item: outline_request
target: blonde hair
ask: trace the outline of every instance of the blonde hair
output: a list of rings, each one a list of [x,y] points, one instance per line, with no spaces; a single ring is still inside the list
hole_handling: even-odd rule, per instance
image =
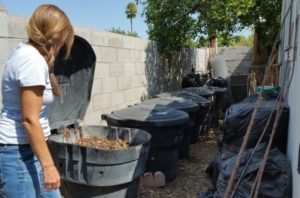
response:
[[[33,45],[41,54],[45,59],[48,64],[50,71],[53,68],[55,59],[60,47],[64,44],[66,45],[66,51],[65,58],[69,58],[74,39],[74,35],[73,28],[68,18],[64,12],[55,5],[40,5],[34,12],[29,21],[27,28],[29,43]]]

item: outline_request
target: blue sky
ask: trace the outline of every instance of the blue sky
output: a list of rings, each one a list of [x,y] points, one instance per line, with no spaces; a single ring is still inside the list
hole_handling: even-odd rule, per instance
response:
[[[104,30],[109,30],[113,27],[117,28],[118,27],[126,31],[130,31],[130,21],[126,18],[125,9],[126,5],[130,2],[134,2],[134,0],[67,0],[0,0],[0,3],[3,3],[9,13],[17,15],[26,16],[31,16],[36,7],[40,6],[39,5],[47,3],[56,5],[66,12],[70,19],[73,24],[76,25],[93,28]],[[140,37],[144,38],[148,38],[147,31],[147,26],[144,17],[141,16],[143,9],[142,7],[138,7],[138,12],[137,17],[133,21],[133,30],[137,32]],[[250,34],[250,30],[245,30],[236,34],[246,35],[246,36]]]
[[[126,5],[130,2],[134,0],[69,0],[0,0],[0,3],[4,3],[7,11],[12,14],[24,16],[31,16],[36,7],[40,6],[39,5],[47,3],[56,5],[66,12],[70,19],[73,24],[76,25],[104,30],[109,30],[113,27],[119,27],[124,30],[129,31],[130,29],[130,21],[126,18],[125,9]],[[137,17],[133,21],[133,30],[137,32],[140,37],[147,38],[147,26],[141,14],[143,10],[139,6]]]

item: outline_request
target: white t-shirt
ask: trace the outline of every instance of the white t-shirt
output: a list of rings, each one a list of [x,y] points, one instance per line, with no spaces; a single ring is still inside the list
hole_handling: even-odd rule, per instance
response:
[[[50,126],[49,128],[47,105],[53,101],[52,87],[51,86],[49,76],[48,66],[45,60],[38,50],[29,44],[21,43],[16,48],[8,60],[3,71],[2,84],[2,99],[3,107],[0,114],[0,144],[27,144],[28,142],[26,131],[22,125],[20,98],[20,93],[21,87],[25,87],[41,85],[45,87],[43,98],[43,103],[40,115],[40,122],[43,129],[45,138],[47,138],[50,134]]]

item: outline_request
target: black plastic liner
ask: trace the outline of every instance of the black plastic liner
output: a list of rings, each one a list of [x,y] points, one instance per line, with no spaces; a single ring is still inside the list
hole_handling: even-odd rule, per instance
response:
[[[258,197],[267,198],[287,198],[291,197],[292,187],[292,175],[290,162],[288,160],[276,147],[270,151],[263,175],[259,192]],[[230,150],[225,149],[217,162],[219,162],[219,174],[217,182],[216,191],[214,192],[210,190],[206,192],[200,193],[200,197],[207,198],[213,197],[216,198],[222,198],[224,194],[227,184],[232,172],[236,159],[239,148],[235,148],[231,147]],[[243,176],[240,184],[236,191],[234,198],[242,198],[249,197],[255,178],[261,164],[262,159],[266,148],[266,144],[260,144]],[[237,181],[240,177],[242,172],[246,165],[247,161],[250,157],[253,149],[247,149],[243,154],[241,160],[240,167],[237,174]]]
[[[246,132],[250,122],[257,98],[257,96],[253,96],[247,98],[243,101],[228,108],[225,119],[223,129],[223,139],[225,143],[232,145],[239,146],[242,144],[243,138]],[[270,136],[275,119],[277,110],[276,109],[276,100],[273,98],[265,98],[265,99],[258,108],[258,112],[248,141],[247,148],[251,148],[255,146],[267,123],[269,117],[273,109],[274,111],[270,123],[263,138],[262,142],[268,141]],[[287,105],[283,109],[275,134],[273,142],[273,146],[279,147],[282,152],[286,153],[289,112]]]

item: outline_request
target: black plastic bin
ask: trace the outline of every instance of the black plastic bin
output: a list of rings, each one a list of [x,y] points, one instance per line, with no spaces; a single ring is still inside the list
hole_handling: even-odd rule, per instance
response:
[[[166,98],[158,98],[145,101],[139,104],[140,105],[155,105],[163,107],[171,108],[183,111],[189,114],[190,119],[188,125],[185,127],[182,141],[179,146],[179,158],[182,159],[187,159],[190,157],[190,153],[189,153],[191,137],[193,130],[195,126],[196,118],[199,108],[198,104],[195,103],[189,100],[187,100],[177,97],[168,97]]]
[[[190,100],[193,102],[198,104],[199,106],[199,110],[196,116],[195,126],[194,127],[191,137],[191,143],[195,143],[199,140],[199,136],[203,127],[205,127],[203,122],[208,112],[208,110],[211,104],[211,101],[194,93],[193,93],[186,91],[177,91],[173,92],[169,92],[163,93],[156,95],[156,97],[163,98],[168,98],[172,96],[174,97],[175,96],[183,99]]]
[[[194,93],[211,101],[211,105],[207,107],[209,108],[204,110],[206,110],[206,112],[205,116],[203,120],[203,124],[200,131],[200,136],[207,136],[208,134],[208,132],[212,126],[212,120],[214,112],[216,99],[216,94],[215,90],[209,89],[207,87],[201,86],[203,87],[193,87],[185,88],[182,90],[189,92]]]
[[[214,92],[215,94],[215,99],[213,111],[212,116],[212,128],[219,127],[220,113],[223,110],[221,109],[226,109],[224,102],[224,98],[226,91],[227,93],[227,88],[225,87],[207,86],[206,88]]]
[[[165,174],[167,183],[171,182],[175,179],[177,170],[178,160],[178,146],[183,137],[183,130],[189,121],[189,116],[187,113],[173,109],[160,107],[156,105],[148,105],[146,106],[139,105],[116,111],[103,117],[107,122],[109,126],[132,127],[145,130],[152,135],[146,168],[146,172],[153,172],[160,171]]]
[[[104,198],[124,197],[133,198],[138,197],[139,178],[144,173],[150,141],[151,135],[144,131],[137,129],[101,127],[102,126],[89,126],[79,127],[80,122],[82,121],[90,101],[96,60],[95,54],[90,44],[81,37],[75,36],[70,59],[64,61],[63,49],[58,56],[55,64],[54,71],[61,88],[61,97],[56,97],[53,103],[49,107],[49,121],[52,134],[48,140],[49,148],[56,166],[62,178],[62,184],[60,189],[64,198],[85,197],[87,198],[92,197]],[[80,146],[75,144],[75,140],[79,138],[81,133],[82,137],[94,136],[100,136],[112,139],[120,138],[131,142],[132,146],[127,149],[121,150],[102,150]],[[70,137],[65,136],[64,132],[67,127]]]
[[[149,151],[151,135],[143,130],[126,128],[116,128],[100,126],[87,126],[81,128],[83,137],[93,137],[98,136],[105,137],[111,140],[122,139],[132,144],[129,148],[121,150],[104,150],[81,146],[73,144],[79,137],[79,132],[75,130],[72,131],[70,137],[65,138],[65,134],[52,135],[48,140],[49,148],[53,156],[55,164],[58,169],[63,180],[62,184],[62,194],[66,197],[127,197],[129,198],[138,196],[139,178],[144,174],[147,159],[147,155]]]

